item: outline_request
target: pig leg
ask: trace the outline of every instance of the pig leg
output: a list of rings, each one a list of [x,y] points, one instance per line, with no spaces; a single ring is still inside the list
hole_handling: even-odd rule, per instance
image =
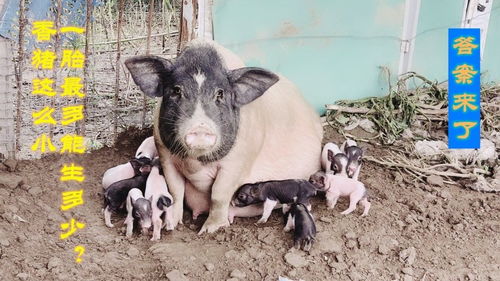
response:
[[[339,194],[337,193],[331,192],[327,192],[326,195],[327,205],[328,209],[334,209],[334,208],[339,197]]]
[[[264,203],[264,208],[263,213],[261,219],[258,220],[257,223],[266,223],[274,208],[277,203],[277,201],[266,199],[266,200]]]
[[[212,233],[222,227],[229,226],[229,206],[233,195],[240,185],[237,178],[241,175],[243,168],[238,165],[234,165],[230,168],[221,168],[212,186],[210,208],[209,215],[207,219],[198,234],[200,235],[206,232],[208,233]]]
[[[161,238],[161,233],[162,221],[161,216],[163,212],[163,211],[158,210],[154,209],[152,214],[153,234],[151,240],[151,241],[158,240]]]
[[[294,229],[294,216],[293,218],[292,214],[289,214],[287,218],[287,222],[283,230],[286,232],[290,231],[290,230]]]
[[[368,212],[371,206],[371,203],[369,202],[367,197],[364,197],[364,198],[360,200],[360,204],[363,205],[364,209],[362,216],[367,216],[368,214]]]
[[[282,207],[282,213],[285,214],[290,210],[290,206],[287,204],[283,204]]]
[[[185,187],[185,180],[183,176],[178,172],[173,163],[170,154],[166,148],[160,145],[158,147],[158,151],[160,155],[161,164],[164,171],[164,176],[166,180],[168,187],[169,191],[173,197],[172,220],[172,227],[175,228],[179,223],[182,224],[183,210],[184,193]],[[157,144],[161,143],[161,140],[157,140],[155,135],[155,141]]]
[[[111,228],[115,227],[114,226],[111,222],[111,211],[109,210],[109,206],[106,206],[105,210],[104,208],[104,217],[106,226],[107,226]]]
[[[166,213],[165,219],[164,226],[166,230],[170,231],[174,229],[173,216],[173,207],[171,206],[167,208]]]
[[[364,194],[364,191],[363,193],[359,192],[355,192],[350,195],[350,201],[348,209],[347,209],[340,213],[343,215],[346,215],[352,212],[356,209],[357,203],[360,201]]]
[[[130,211],[127,215],[126,220],[125,218],[124,224],[126,224],[126,237],[131,237],[133,232],[133,228],[134,220]]]

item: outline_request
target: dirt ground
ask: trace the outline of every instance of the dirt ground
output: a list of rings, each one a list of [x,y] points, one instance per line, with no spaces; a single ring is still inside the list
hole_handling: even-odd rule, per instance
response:
[[[105,148],[81,156],[65,157],[54,155],[39,160],[18,162],[14,172],[0,171],[0,257],[0,280],[228,280],[277,280],[281,276],[296,280],[500,280],[500,199],[498,195],[479,193],[453,185],[433,186],[409,181],[408,177],[367,162],[363,166],[360,178],[371,191],[372,208],[368,217],[360,217],[361,207],[347,217],[339,214],[348,204],[342,199],[333,211],[327,211],[324,198],[318,197],[312,202],[318,230],[317,241],[310,254],[292,249],[292,236],[282,231],[283,222],[279,211],[275,211],[266,225],[255,225],[256,218],[237,218],[231,226],[214,234],[196,235],[205,218],[193,222],[186,210],[183,225],[173,232],[163,232],[161,241],[153,242],[148,237],[136,235],[128,240],[124,235],[123,216],[114,216],[115,228],[111,229],[104,225],[102,213],[101,176],[106,169],[129,160],[141,140],[151,131],[137,131],[130,131],[112,148]],[[63,185],[58,180],[60,166],[73,161],[85,167],[86,180],[83,184]],[[83,187],[85,204],[65,212],[59,210],[61,191]],[[59,239],[60,224],[73,218],[87,224],[65,241]],[[362,143],[367,155],[384,156],[388,151]],[[77,244],[86,248],[81,265],[74,262],[77,254],[72,251]],[[337,133],[327,130],[325,140],[342,141]]]

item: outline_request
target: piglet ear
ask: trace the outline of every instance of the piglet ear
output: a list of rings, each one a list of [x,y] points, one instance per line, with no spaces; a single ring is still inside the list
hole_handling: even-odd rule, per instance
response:
[[[134,81],[146,95],[153,97],[161,97],[163,94],[163,90],[165,81],[168,77],[172,69],[172,64],[170,61],[160,57],[154,56],[136,56],[125,61],[126,66],[130,72]]]
[[[240,107],[251,102],[262,95],[265,91],[277,82],[280,78],[275,74],[262,68],[252,67],[245,67],[230,71],[228,76],[233,88],[235,92],[235,106]]]

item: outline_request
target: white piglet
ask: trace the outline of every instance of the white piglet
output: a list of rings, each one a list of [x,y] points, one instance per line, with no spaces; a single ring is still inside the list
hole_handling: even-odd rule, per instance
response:
[[[328,209],[332,209],[334,208],[339,197],[349,197],[350,201],[349,207],[340,214],[346,215],[354,211],[356,208],[358,202],[364,206],[364,210],[362,216],[368,215],[371,204],[368,200],[367,192],[364,184],[356,180],[344,176],[338,175],[326,174],[322,172],[317,172],[310,177],[309,181],[319,189],[326,192],[326,196]]]
[[[158,153],[155,144],[154,137],[152,136],[147,138],[141,143],[141,144],[137,150],[135,156],[137,158],[146,157],[152,160],[153,159],[158,156]]]
[[[174,228],[172,213],[172,207],[173,199],[169,191],[164,177],[159,158],[155,158],[152,163],[152,168],[147,180],[145,194],[146,198],[150,198],[152,207],[152,213],[153,235],[151,240],[159,240],[161,236],[161,227],[164,225],[167,230],[173,230]],[[164,221],[162,221],[162,216],[164,216]]]

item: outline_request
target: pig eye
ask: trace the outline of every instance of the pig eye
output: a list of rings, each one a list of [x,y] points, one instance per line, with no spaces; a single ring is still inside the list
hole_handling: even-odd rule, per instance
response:
[[[222,89],[218,89],[216,92],[216,96],[215,94],[216,100],[217,102],[221,102],[224,97],[224,91]]]
[[[181,87],[177,85],[175,86],[174,86],[172,94],[173,97],[177,97],[175,98],[181,97],[182,93]]]

